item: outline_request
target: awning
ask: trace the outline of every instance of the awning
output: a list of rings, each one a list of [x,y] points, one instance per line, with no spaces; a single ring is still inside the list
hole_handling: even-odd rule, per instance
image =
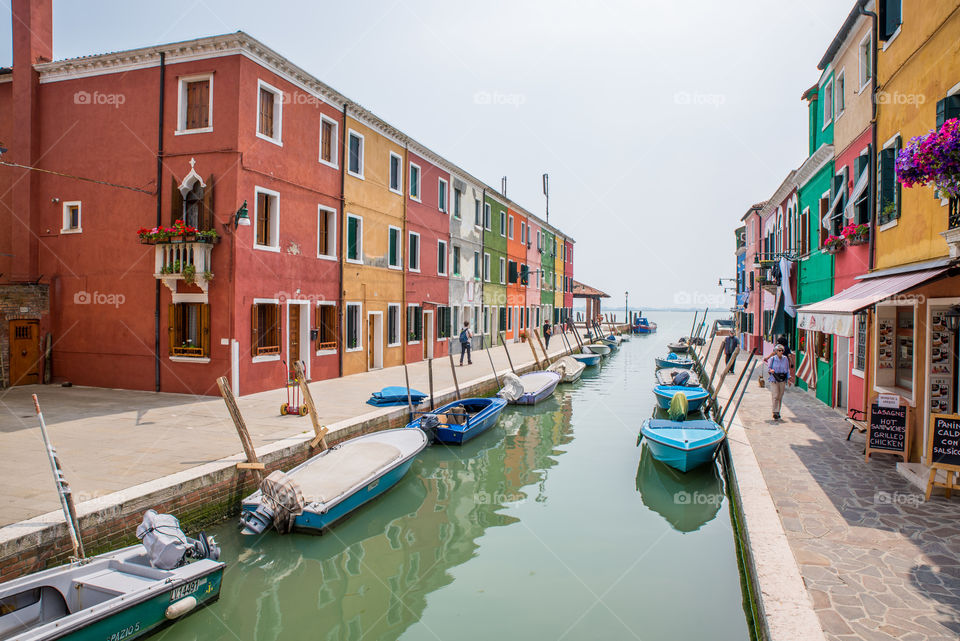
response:
[[[839,209],[839,205],[842,201],[844,190],[838,191],[830,205],[828,210],[821,221],[823,229],[829,230],[831,226],[830,223],[832,219],[842,214],[842,210]]]
[[[750,297],[750,290],[742,292],[737,294],[736,302],[738,306],[744,307],[748,304]]]
[[[783,290],[779,288],[777,295],[774,310],[770,333],[772,338],[786,334],[786,329],[784,299]]]
[[[869,172],[866,168],[860,175],[854,187],[853,192],[844,212],[846,219],[850,220],[854,218],[854,208],[862,198],[866,198],[866,191],[869,181]]]
[[[947,268],[940,268],[866,280],[860,282],[825,300],[800,307],[798,328],[849,337],[853,336],[853,314],[895,295],[919,285],[944,273]]]

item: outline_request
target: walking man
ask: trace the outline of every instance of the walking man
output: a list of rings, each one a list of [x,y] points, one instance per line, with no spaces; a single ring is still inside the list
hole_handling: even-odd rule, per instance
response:
[[[543,333],[545,345],[545,349],[549,349],[549,344],[550,338],[552,334],[551,326],[549,321],[545,321],[543,325]]]
[[[471,342],[473,335],[469,327],[469,321],[464,321],[463,327],[459,335],[459,339],[461,347],[460,362],[460,366],[463,366],[464,355],[467,355],[468,363],[472,365]]]
[[[725,337],[723,344],[723,346],[725,357],[725,364],[729,364],[736,350],[739,346],[739,341],[736,335],[732,334]],[[735,364],[730,367],[730,372],[731,374],[735,373]]]

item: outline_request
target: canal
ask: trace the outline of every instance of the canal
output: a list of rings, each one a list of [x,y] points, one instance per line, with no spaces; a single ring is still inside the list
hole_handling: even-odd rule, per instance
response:
[[[717,468],[682,475],[654,461],[635,443],[641,420],[652,413],[653,357],[666,352],[665,343],[689,332],[692,314],[654,313],[658,334],[634,337],[599,368],[590,368],[579,383],[560,386],[552,398],[532,408],[508,408],[495,428],[460,447],[433,446],[421,454],[401,484],[321,537],[306,535],[242,537],[232,521],[214,529],[228,565],[220,601],[157,635],[162,639],[287,640],[443,640],[750,639],[724,480]]]

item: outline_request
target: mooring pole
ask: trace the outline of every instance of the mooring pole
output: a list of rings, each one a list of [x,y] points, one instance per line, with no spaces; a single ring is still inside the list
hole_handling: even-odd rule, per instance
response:
[[[497,386],[500,387],[499,377],[498,376],[497,371],[492,358],[491,350],[485,347],[485,335],[481,334],[481,349],[487,353],[488,357],[495,379]]]
[[[498,335],[505,350],[506,356],[512,372],[516,375],[516,371],[512,362],[511,356],[510,356],[508,347],[506,343],[502,332],[498,332]]]
[[[461,395],[459,387],[457,375],[455,366],[452,354],[448,348],[448,354],[456,392],[456,397],[458,401],[461,400]]]
[[[430,407],[431,411],[435,409],[434,394],[433,370],[432,363],[432,358],[427,358],[428,368],[428,377],[429,385],[430,403]]]

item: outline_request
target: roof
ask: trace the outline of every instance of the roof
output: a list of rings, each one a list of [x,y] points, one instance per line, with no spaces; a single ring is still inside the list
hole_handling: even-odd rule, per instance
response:
[[[856,0],[852,9],[840,29],[834,37],[819,63],[817,68],[824,71],[836,55],[858,20],[863,14],[860,13],[860,8],[865,8],[869,0]]]
[[[817,95],[819,88],[819,82],[806,90],[804,92],[801,97],[802,100],[811,100]]]
[[[766,205],[768,201],[762,201],[752,205],[740,219],[745,222],[751,213],[758,213]]]
[[[599,290],[574,280],[572,286],[572,290],[574,298],[610,298],[609,295]]]

